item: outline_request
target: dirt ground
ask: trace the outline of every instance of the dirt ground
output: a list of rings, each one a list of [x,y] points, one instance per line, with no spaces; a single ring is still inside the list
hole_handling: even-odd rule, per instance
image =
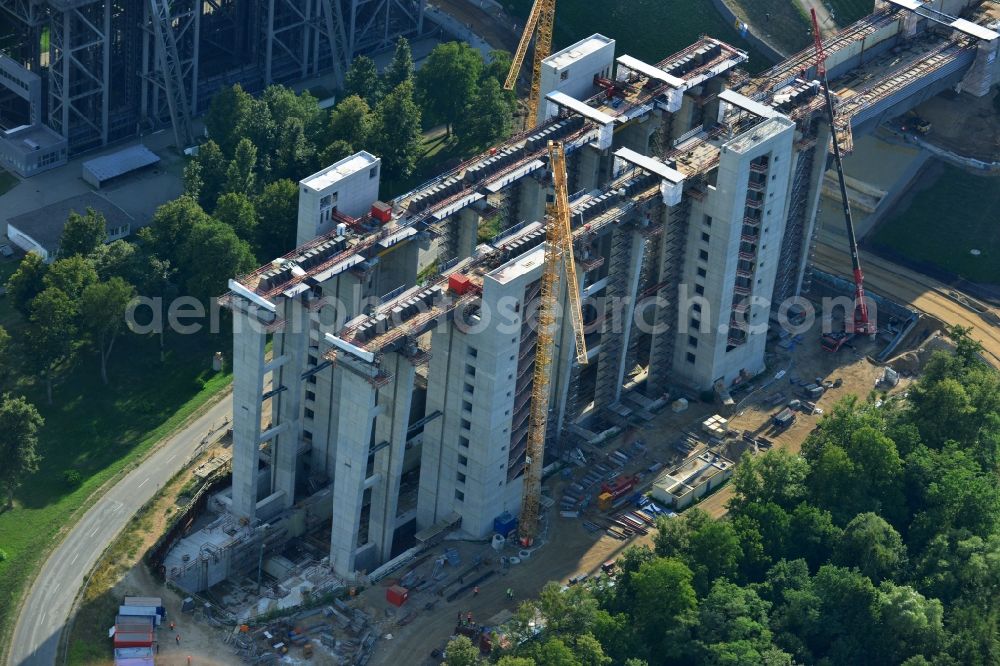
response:
[[[523,25],[517,25],[506,11],[498,10],[491,5],[486,3],[480,5],[469,0],[433,0],[432,4],[436,6],[442,11],[449,14],[469,27],[484,39],[494,48],[506,50],[512,53],[516,50],[520,33],[515,29],[522,29]]]
[[[947,93],[933,97],[917,107],[916,113],[933,124],[926,139],[936,145],[961,155],[989,162],[995,161],[1000,153],[1000,110],[995,99],[1000,93],[995,87],[990,94],[980,99],[968,94]]]

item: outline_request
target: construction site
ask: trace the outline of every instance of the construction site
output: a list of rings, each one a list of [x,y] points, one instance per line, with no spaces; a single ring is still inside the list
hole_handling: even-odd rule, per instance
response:
[[[455,633],[494,638],[518,600],[535,593],[544,582],[592,574],[627,545],[647,539],[657,515],[672,516],[693,503],[722,516],[733,466],[742,456],[776,446],[795,451],[823,412],[845,395],[903,391],[945,324],[881,293],[866,292],[841,160],[859,137],[946,89],[984,97],[1000,79],[998,23],[973,2],[878,1],[873,14],[755,77],[742,71],[748,54],[710,36],[653,64],[616,52],[614,39],[598,33],[550,55],[554,2],[537,1],[514,59],[510,85],[536,39],[527,129],[390,202],[378,200],[381,159],[362,151],[300,181],[297,247],[248,275],[234,276],[224,300],[234,316],[232,484],[216,489],[158,562],[167,582],[203,603],[229,651],[251,662],[315,651],[334,663],[420,663]],[[820,202],[828,169],[833,169],[848,233],[841,237],[855,274],[835,270],[844,264],[816,251]],[[489,223],[501,231],[484,242],[480,229]]]

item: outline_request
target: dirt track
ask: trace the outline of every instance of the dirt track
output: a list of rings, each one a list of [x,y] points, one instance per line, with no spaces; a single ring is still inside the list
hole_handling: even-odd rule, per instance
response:
[[[987,358],[1000,369],[1000,327],[996,326],[972,309],[964,306],[946,295],[955,291],[949,287],[931,278],[862,251],[861,256],[866,288],[876,293],[926,313],[947,323],[973,327],[972,337],[983,344]],[[814,263],[822,270],[844,277],[851,275],[850,258],[845,249],[821,242],[817,246]],[[994,317],[998,314],[996,308],[988,308]]]

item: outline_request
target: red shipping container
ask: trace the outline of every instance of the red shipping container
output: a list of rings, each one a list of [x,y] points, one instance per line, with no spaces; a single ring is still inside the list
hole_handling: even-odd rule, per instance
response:
[[[134,629],[130,629],[116,630],[114,637],[114,648],[141,647],[148,647],[152,645],[154,639],[152,630],[139,631]]]
[[[395,585],[387,589],[386,594],[386,598],[388,602],[398,607],[402,606],[408,600],[408,589],[399,585]]]
[[[371,208],[371,215],[383,223],[386,223],[390,221],[392,217],[392,209],[391,205],[381,201],[375,201]]]
[[[449,276],[449,289],[454,293],[458,295],[463,295],[472,289],[472,283],[469,277],[460,273],[454,273]]]

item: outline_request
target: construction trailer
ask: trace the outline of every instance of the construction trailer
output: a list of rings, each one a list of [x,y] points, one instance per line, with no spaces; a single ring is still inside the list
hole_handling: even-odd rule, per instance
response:
[[[225,300],[234,322],[234,484],[210,503],[223,514],[209,533],[194,533],[178,546],[167,576],[195,589],[249,569],[293,536],[329,532],[328,566],[345,580],[356,580],[412,545],[415,536],[457,529],[476,538],[492,534],[498,515],[521,513],[539,336],[535,323],[546,256],[546,206],[555,195],[549,141],[563,145],[576,284],[562,276],[556,298],[568,310],[573,289],[583,302],[585,364],[570,317],[557,317],[551,333],[545,463],[579,444],[580,432],[602,432],[627,424],[636,404],[624,387],[644,392],[646,401],[729,387],[762,372],[768,323],[776,307],[808,286],[811,245],[831,131],[839,132],[848,151],[853,133],[866,131],[928,96],[977,76],[982,53],[998,44],[993,30],[942,25],[895,3],[881,8],[824,43],[830,82],[861,80],[841,101],[831,129],[811,48],[752,78],[739,71],[748,54],[709,36],[655,64],[581,45],[614,43],[598,35],[550,56],[549,65],[586,57],[590,87],[570,91],[540,88],[542,122],[358,218],[330,208],[333,229],[317,235],[316,207],[303,208],[298,248],[249,274],[233,278]],[[728,474],[726,460],[691,460],[696,479],[682,473],[675,497],[700,491],[709,474]],[[483,238],[485,221],[500,232]],[[328,180],[324,196],[342,193]]]

